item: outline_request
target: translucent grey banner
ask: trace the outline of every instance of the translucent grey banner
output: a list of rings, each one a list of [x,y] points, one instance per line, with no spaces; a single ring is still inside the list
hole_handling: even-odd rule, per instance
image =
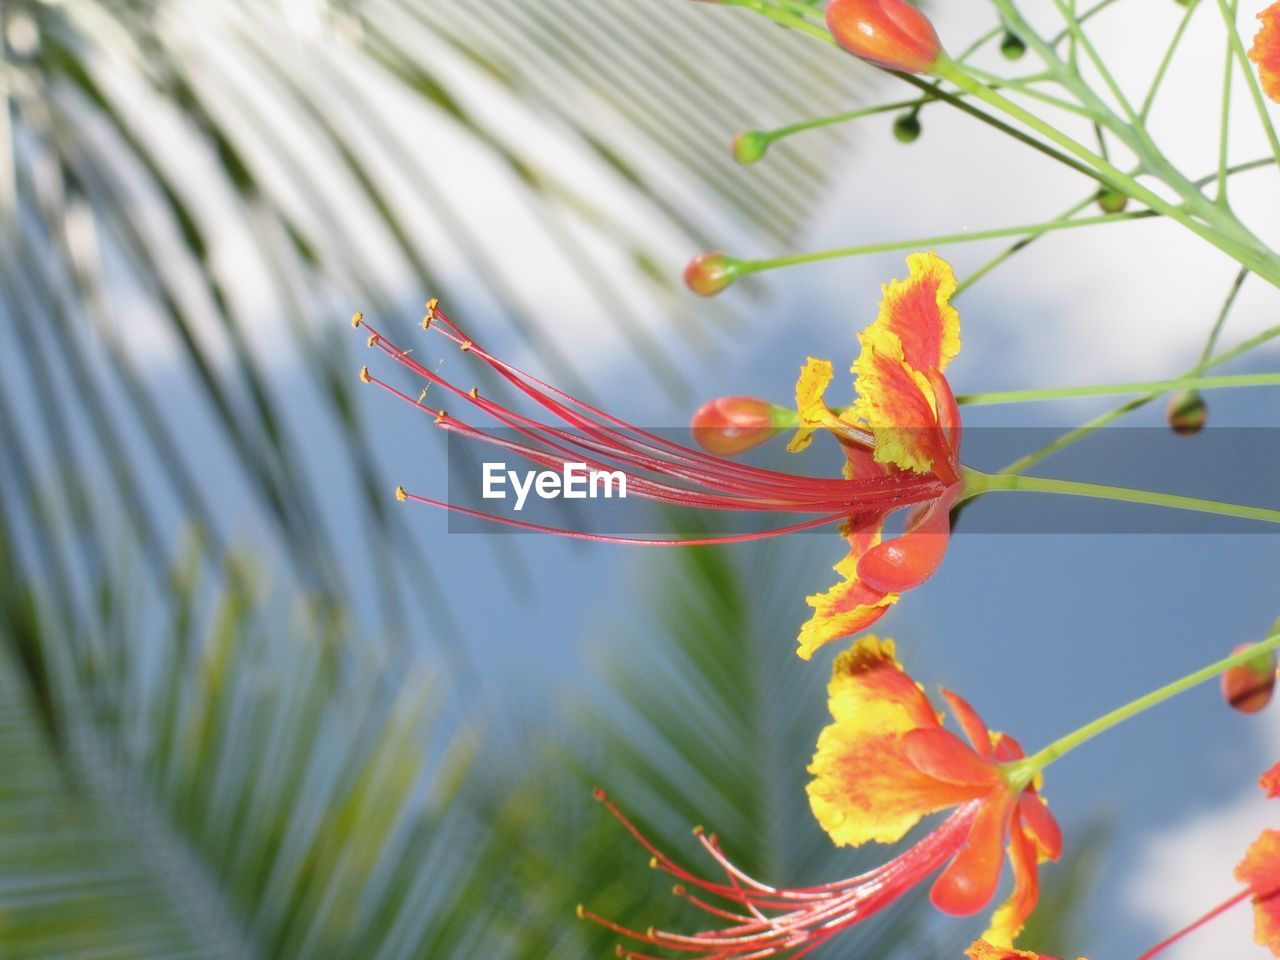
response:
[[[671,491],[696,490],[717,501],[743,495],[742,474],[689,462],[675,447],[698,451],[689,428],[646,428],[649,438],[631,433],[631,452],[621,455],[616,440],[564,429],[549,450],[545,433],[536,443],[513,428],[448,434],[448,491],[407,487],[410,493],[449,504],[449,532],[494,535],[562,530],[597,536],[646,539],[749,535],[805,523],[835,512],[854,513],[864,505],[851,498],[845,508],[832,510],[718,509],[657,503],[643,495],[647,480]],[[1037,463],[1028,474],[1280,510],[1280,428],[1209,428],[1189,438],[1163,428],[1111,428]],[[1280,532],[1280,524],[1147,505],[1033,492],[994,492],[965,504],[955,515],[955,534],[1203,534]],[[843,453],[830,435],[819,435],[805,453],[788,453],[788,431],[730,461],[743,469],[775,472],[766,481],[785,492],[788,476],[836,481],[842,477]],[[962,461],[977,470],[993,473],[1062,437],[1062,428],[967,428],[964,436]],[[830,535],[832,523],[792,533]],[[537,448],[541,461],[532,460],[520,447]],[[750,482],[764,482],[764,476],[747,472]],[[903,510],[889,528],[901,527]]]

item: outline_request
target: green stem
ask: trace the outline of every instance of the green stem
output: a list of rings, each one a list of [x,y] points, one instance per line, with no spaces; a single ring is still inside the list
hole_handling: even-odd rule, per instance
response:
[[[1158,492],[1042,477],[1032,477],[1015,474],[984,474],[969,468],[966,472],[966,498],[989,492],[1026,492],[1055,494],[1157,506],[1165,508],[1280,524],[1280,510],[1221,502]]]
[[[1233,54],[1230,39],[1228,39],[1226,49],[1220,123],[1219,164],[1218,169],[1216,202],[1224,207],[1228,204],[1227,193],[1229,157],[1230,108],[1234,73]],[[1235,12],[1238,5],[1236,0],[1232,0],[1231,6],[1232,10],[1231,22],[1235,21]]]
[[[984,85],[952,61],[942,60],[933,68],[936,75],[951,82],[977,99],[1014,118],[1094,169],[1105,183],[1177,222],[1266,278],[1276,286],[1280,286],[1280,260],[1266,248],[1244,240],[1237,221],[1231,218],[1231,229],[1215,221],[1212,226],[1193,218],[1185,208],[1167,201],[1096,153],[1048,123]],[[1223,213],[1195,190],[1196,197],[1217,214]],[[1171,186],[1180,186],[1164,175],[1169,172],[1162,167],[1159,171]]]
[[[1006,774],[1011,782],[1024,786],[1031,781],[1038,772],[1076,748],[1111,728],[1203,683],[1215,678],[1233,667],[1249,662],[1260,655],[1280,647],[1280,633],[1276,633],[1242,651],[1227,657],[1147,694],[1085,725],[1052,743],[1024,760],[1008,765]]]
[[[1152,211],[1139,211],[1131,213],[1106,214],[1076,219],[947,234],[831,249],[758,260],[733,260],[735,276],[840,258],[969,242],[1032,234],[1039,235],[1050,231],[1071,229],[1121,221],[1150,218],[1157,215]]]
[[[1160,394],[1177,390],[1200,390],[1271,386],[1280,386],[1280,373],[1270,374],[1251,374],[1214,377],[1194,376],[1165,380],[1118,383],[1077,387],[1048,388],[1019,391],[993,392],[957,396],[957,402],[962,405],[989,405],[1116,395],[1133,393],[1140,394]]]
[[[1081,440],[1125,415],[1146,405],[1158,397],[1160,393],[1149,393],[1144,396],[1133,399],[1065,433],[1044,447],[1025,455],[1004,467],[1000,472],[1007,474],[1021,473],[1043,460]],[[1201,361],[1192,369],[1183,373],[1184,377],[1200,376],[1207,371],[1245,354],[1259,346],[1280,336],[1280,325],[1275,325],[1244,341],[1233,348],[1211,359],[1202,354]],[[1211,349],[1235,301],[1248,270],[1242,270],[1225,300],[1206,346]]]
[[[1176,53],[1186,33],[1191,20],[1200,5],[1200,0],[1194,0],[1188,6],[1170,43],[1164,55],[1139,112],[1139,118],[1145,123],[1152,109],[1160,88]]]

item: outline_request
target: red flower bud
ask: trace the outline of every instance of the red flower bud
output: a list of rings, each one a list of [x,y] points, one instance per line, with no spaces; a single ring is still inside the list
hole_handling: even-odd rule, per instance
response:
[[[701,406],[693,416],[691,424],[695,441],[705,450],[718,456],[732,456],[760,445],[771,439],[781,429],[775,420],[775,406],[763,400],[742,396],[731,396],[714,399]]]
[[[689,262],[684,272],[684,281],[689,289],[700,296],[709,297],[721,292],[736,279],[739,271],[737,262],[725,254],[717,252],[699,254]]]
[[[826,10],[826,21],[829,30],[842,47],[869,62],[890,69],[913,73],[928,73],[942,55],[941,43],[931,21],[905,0],[830,0]]]
[[[1178,435],[1191,436],[1198,434],[1203,428],[1207,420],[1207,406],[1199,391],[1185,390],[1174,394],[1171,398],[1166,411],[1167,422],[1172,430]]]
[[[1231,668],[1222,674],[1221,685],[1223,697],[1231,707],[1243,713],[1250,714],[1258,712],[1267,706],[1271,698],[1276,679],[1276,658],[1274,652],[1266,651],[1253,659]],[[1239,653],[1251,648],[1255,644],[1244,644],[1237,647],[1232,653]]]

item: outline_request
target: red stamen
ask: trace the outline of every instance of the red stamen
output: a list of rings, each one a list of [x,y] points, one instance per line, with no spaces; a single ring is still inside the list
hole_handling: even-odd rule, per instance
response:
[[[1137,960],[1149,960],[1162,952],[1170,946],[1187,936],[1239,903],[1249,898],[1253,893],[1250,888],[1246,888],[1214,908],[1190,924],[1154,946],[1140,956]],[[1275,891],[1266,898],[1276,895],[1279,891]]]
[[[495,436],[425,403],[426,390],[415,398],[362,369],[360,377],[430,415],[441,428],[493,444],[542,466],[562,469],[567,463],[581,463],[592,470],[619,470],[626,475],[628,494],[678,507],[729,511],[769,511],[821,514],[815,519],[755,533],[692,540],[638,538],[597,535],[542,526],[472,510],[425,497],[406,494],[403,498],[520,528],[606,542],[648,545],[687,545],[743,542],[809,529],[868,512],[886,512],[936,498],[943,490],[936,477],[899,475],[853,480],[806,477],[752,467],[688,448],[615,418],[492,356],[464,334],[433,302],[423,323],[487,365],[505,381],[556,418],[560,423],[542,423],[482,397],[476,389],[463,390],[424,366],[372,327],[368,342],[409,371],[512,431],[519,440]],[[358,314],[353,325],[367,326]]]
[[[726,873],[730,884],[703,879],[676,864],[645,837],[600,790],[595,795],[652,856],[651,864],[683,880],[672,892],[712,916],[731,922],[728,927],[691,934],[680,934],[650,929],[644,932],[632,930],[581,909],[580,915],[632,940],[684,954],[696,954],[697,960],[756,960],[788,954],[793,960],[807,955],[842,930],[878,912],[935,872],[962,847],[980,805],[977,801],[960,808],[914,847],[878,868],[860,876],[820,886],[785,890],[762,884],[735,866],[723,853],[715,836],[694,831],[704,849]],[[685,883],[708,895],[744,907],[749,915],[722,908],[691,893]],[[663,959],[621,948],[620,955],[638,960]]]

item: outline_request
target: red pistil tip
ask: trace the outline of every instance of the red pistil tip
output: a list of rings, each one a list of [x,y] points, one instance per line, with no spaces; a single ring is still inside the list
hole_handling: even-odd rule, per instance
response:
[[[397,486],[395,493],[396,499],[401,502],[405,502],[408,498],[408,495],[403,486]]]
[[[720,397],[707,402],[694,413],[691,423],[694,440],[705,450],[718,456],[729,457],[756,447],[770,440],[778,431],[777,416],[788,412],[760,399],[742,396]]]
[[[353,328],[359,328],[363,321],[363,312],[356,312],[352,315],[351,322]]]
[[[826,21],[829,30],[842,47],[869,62],[888,69],[912,73],[928,73],[942,57],[942,47],[935,29],[927,17],[905,0],[831,0],[826,9]]]
[[[608,793],[603,789],[598,787],[593,789],[592,794],[594,799],[600,802],[605,802],[608,798]]]
[[[720,293],[738,277],[741,268],[739,262],[723,253],[717,252],[707,252],[694,257],[687,265],[684,272],[684,281],[688,288],[699,296],[710,297]]]
[[[1223,697],[1232,708],[1247,714],[1259,712],[1270,703],[1275,685],[1277,664],[1275,654],[1270,651],[1264,651],[1251,660],[1231,668],[1221,675],[1221,688]],[[1236,648],[1232,653],[1239,653],[1251,648],[1255,644],[1244,644]]]
[[[751,130],[741,132],[734,136],[731,149],[734,160],[741,165],[751,165],[763,158],[770,144],[768,136],[760,131]]]
[[[1202,430],[1207,420],[1207,405],[1200,393],[1194,390],[1183,390],[1173,395],[1170,400],[1166,412],[1167,423],[1176,434],[1183,436],[1194,436]]]

